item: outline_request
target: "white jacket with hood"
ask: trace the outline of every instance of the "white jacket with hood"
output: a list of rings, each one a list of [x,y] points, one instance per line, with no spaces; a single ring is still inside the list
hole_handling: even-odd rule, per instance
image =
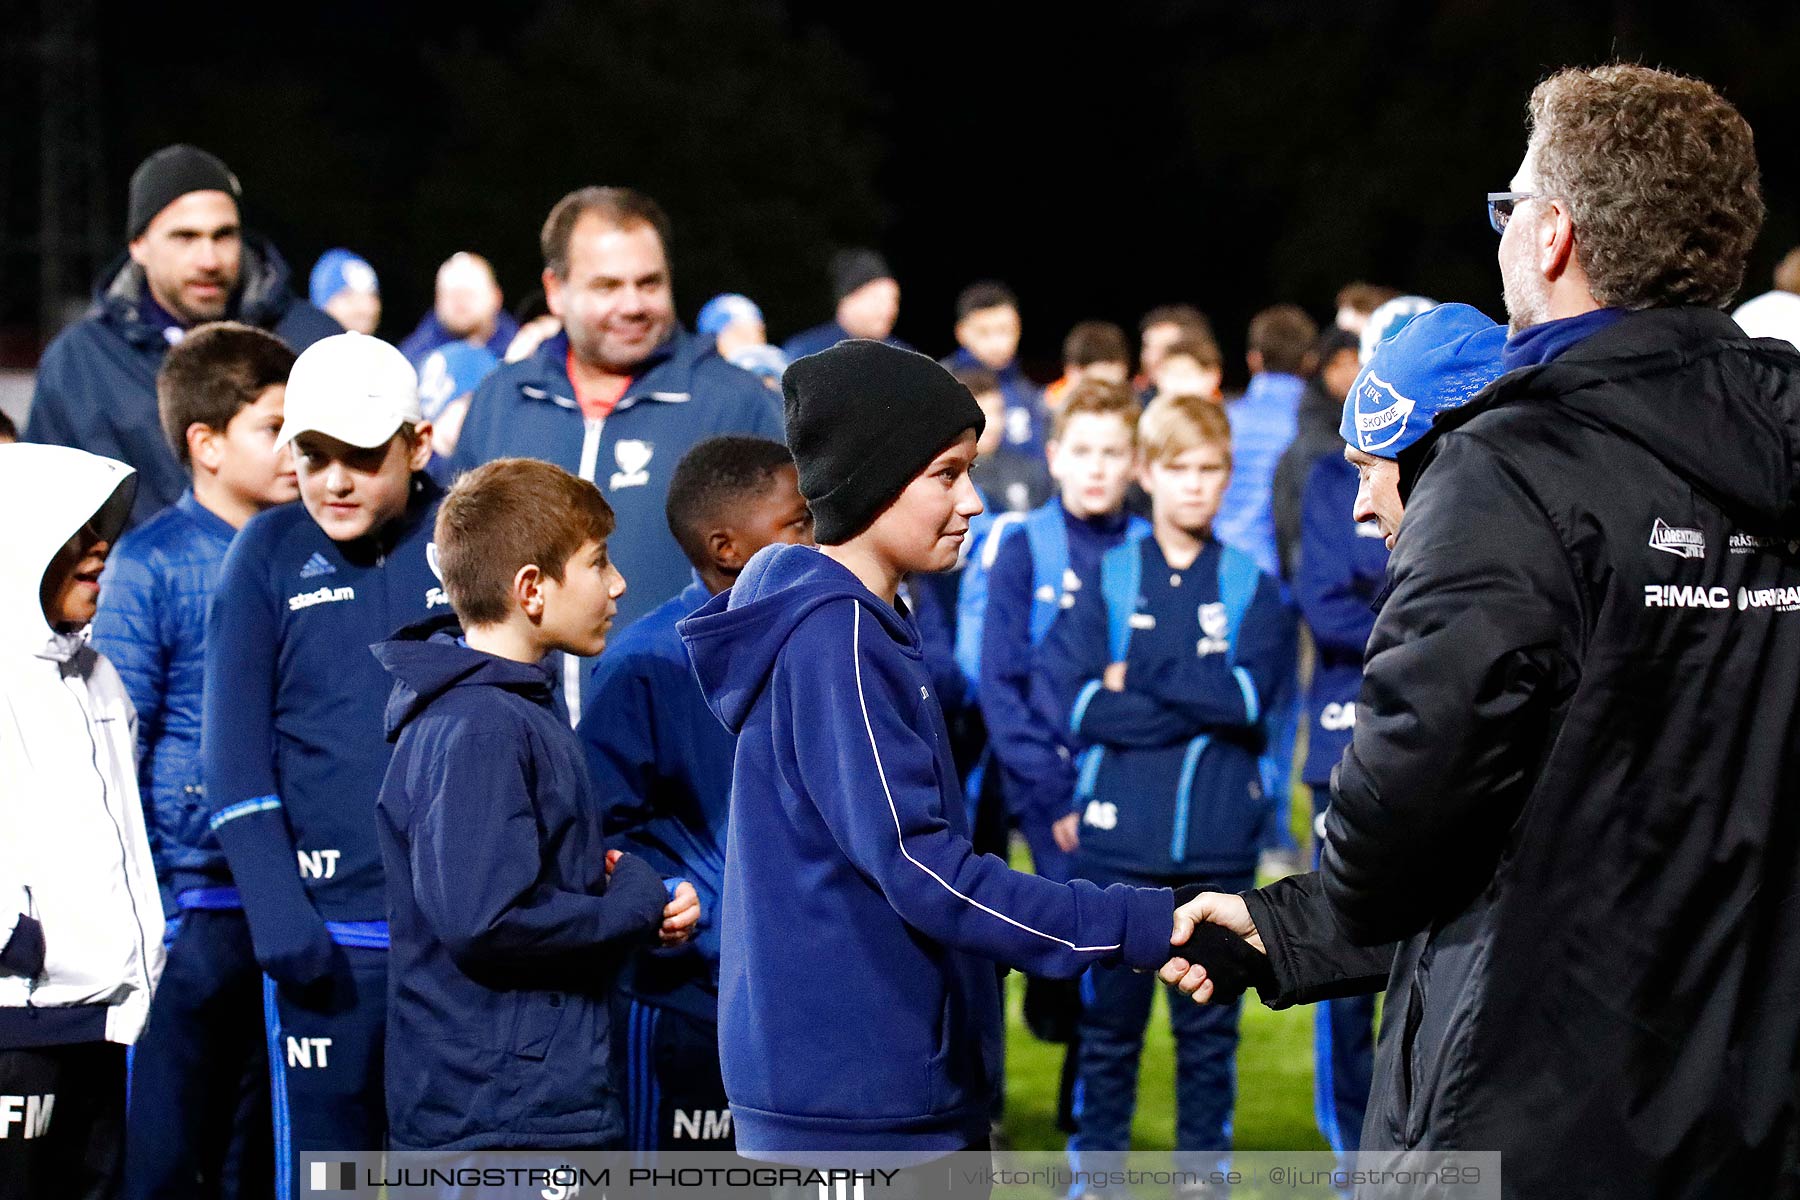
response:
[[[92,1039],[131,1044],[143,1028],[152,991],[162,968],[164,922],[135,778],[135,714],[116,669],[87,643],[86,631],[58,632],[47,622],[40,595],[43,576],[59,550],[89,521],[109,541],[116,539],[129,513],[137,481],[131,467],[64,446],[0,445],[0,947],[11,938],[24,914],[41,923],[44,963],[35,977],[0,971],[0,1047]]]

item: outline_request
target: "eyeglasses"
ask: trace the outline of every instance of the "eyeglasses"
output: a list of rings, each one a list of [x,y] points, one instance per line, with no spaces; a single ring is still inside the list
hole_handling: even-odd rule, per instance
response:
[[[1498,234],[1503,234],[1518,204],[1531,199],[1554,198],[1549,194],[1525,192],[1489,192],[1487,196],[1487,209],[1490,226]]]

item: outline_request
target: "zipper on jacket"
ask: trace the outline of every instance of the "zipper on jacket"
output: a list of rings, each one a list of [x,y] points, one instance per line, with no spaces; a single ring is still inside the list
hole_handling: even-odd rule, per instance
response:
[[[138,907],[129,850],[120,820],[108,799],[116,799],[115,792],[98,762],[99,751],[98,742],[94,735],[93,720],[87,706],[71,687],[70,694],[82,715],[83,728],[90,741],[91,764],[102,784],[101,805],[113,826],[121,856],[121,864],[126,894],[131,907],[133,922],[139,937],[139,960],[137,965],[146,998],[151,993],[151,987],[146,934]],[[81,684],[85,691],[85,678]]]

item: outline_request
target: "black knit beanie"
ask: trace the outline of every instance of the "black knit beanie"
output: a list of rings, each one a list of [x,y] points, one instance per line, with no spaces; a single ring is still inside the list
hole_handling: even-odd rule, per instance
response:
[[[214,155],[191,145],[178,144],[163,148],[146,158],[135,170],[130,181],[128,199],[127,241],[137,239],[163,209],[184,195],[198,191],[222,191],[241,202],[241,187],[236,177],[224,163]]]
[[[800,490],[813,512],[817,542],[827,545],[841,544],[866,528],[933,459],[968,430],[982,431],[985,418],[967,388],[928,356],[872,340],[852,339],[794,361],[783,375],[787,440],[798,470]]]
[[[892,272],[884,258],[874,249],[854,248],[840,251],[832,257],[830,272],[832,280],[834,301],[840,301],[867,284],[880,279],[893,277]]]

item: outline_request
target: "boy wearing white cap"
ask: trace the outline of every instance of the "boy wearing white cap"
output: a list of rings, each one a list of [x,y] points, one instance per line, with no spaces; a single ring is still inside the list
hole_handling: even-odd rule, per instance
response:
[[[302,500],[256,516],[242,529],[226,558],[209,617],[205,693],[205,784],[213,825],[239,887],[264,985],[275,1130],[277,1196],[297,1191],[299,1152],[380,1148],[386,1138],[382,1056],[387,961],[386,903],[373,809],[390,754],[382,717],[388,681],[368,648],[403,626],[449,608],[435,569],[432,529],[441,492],[423,471],[430,454],[430,426],[420,418],[415,371],[397,349],[371,336],[344,334],[320,341],[299,357],[290,376],[280,444],[292,444]]]

